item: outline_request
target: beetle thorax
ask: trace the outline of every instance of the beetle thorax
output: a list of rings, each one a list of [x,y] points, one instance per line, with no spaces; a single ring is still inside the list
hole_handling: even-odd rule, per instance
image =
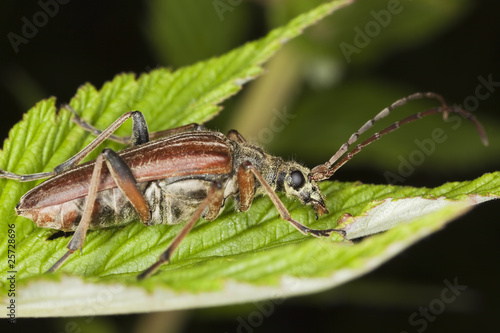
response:
[[[297,198],[304,204],[313,206],[317,213],[321,215],[328,212],[325,205],[323,197],[316,182],[309,177],[310,169],[294,161],[284,161],[282,158],[273,156],[266,153],[259,147],[250,143],[244,143],[238,145],[233,163],[239,166],[243,161],[248,161],[256,167],[274,191],[279,192],[284,192],[287,196]],[[264,194],[259,185],[256,194]]]

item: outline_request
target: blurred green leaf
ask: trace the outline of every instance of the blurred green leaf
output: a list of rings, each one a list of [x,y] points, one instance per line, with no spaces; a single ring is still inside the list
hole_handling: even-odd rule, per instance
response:
[[[464,16],[472,6],[473,2],[468,0],[455,0],[435,1],[431,0],[415,1],[359,0],[339,15],[328,18],[320,25],[308,31],[306,39],[301,39],[302,47],[318,59],[319,55],[333,59],[342,66],[349,64],[354,65],[366,65],[375,63],[381,58],[396,51],[409,47],[413,47],[436,36],[441,33]],[[293,0],[282,2],[270,2],[268,8],[268,20],[274,25],[278,26],[295,15],[320,2],[320,0],[310,1]]]
[[[233,4],[220,0],[210,1],[188,0],[179,1],[173,0],[150,0],[146,2],[148,6],[148,18],[146,22],[145,33],[162,64],[171,65],[176,67],[186,65],[221,54],[228,51],[233,47],[241,43],[250,26],[252,9],[251,2],[242,1],[238,4]]]

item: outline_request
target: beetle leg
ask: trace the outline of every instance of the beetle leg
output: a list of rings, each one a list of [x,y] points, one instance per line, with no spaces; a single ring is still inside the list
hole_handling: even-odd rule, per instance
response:
[[[101,144],[129,118],[132,117],[134,122],[133,139],[134,143],[143,143],[148,141],[147,125],[141,112],[137,111],[132,111],[124,114],[98,135],[92,142],[79,152],[69,159],[61,164],[55,167],[52,172],[48,172],[22,175],[8,172],[0,169],[0,178],[12,179],[23,182],[46,178],[59,174],[68,169],[72,168],[80,162]]]
[[[101,135],[103,131],[95,127],[80,117],[80,116],[69,104],[65,104],[61,107],[69,111],[73,114],[72,121],[83,129],[97,136]],[[116,135],[112,134],[107,139],[126,145],[130,145],[130,136],[124,137],[120,137]]]
[[[77,229],[69,242],[67,246],[68,250],[66,254],[57,261],[47,272],[48,273],[56,271],[69,257],[75,251],[82,248],[91,219],[97,194],[104,156],[102,153],[97,158],[95,164],[90,183],[89,190],[80,222]]]
[[[254,176],[250,170],[242,165],[240,165],[238,169],[237,177],[237,181],[239,190],[239,205],[238,209],[243,212],[246,212],[249,208],[253,200],[255,193],[255,180]]]
[[[189,131],[193,131],[206,130],[205,126],[194,123],[170,129],[154,132],[150,132],[149,135],[150,139],[153,140],[162,137],[170,136],[176,134]],[[72,107],[68,105],[65,105],[62,107],[72,112],[74,116],[72,119],[72,121],[79,125],[83,129],[97,136],[101,134],[103,131],[95,127],[86,121],[82,119]],[[136,145],[140,143],[134,143],[133,136],[126,136],[122,137],[114,135],[111,135],[107,138],[113,141],[127,145],[131,144]],[[147,125],[143,127],[147,129]],[[146,141],[141,143],[148,142]]]
[[[246,142],[246,139],[237,131],[233,129],[227,133],[227,137],[232,140],[241,143]]]
[[[17,181],[24,182],[36,180],[50,177],[55,175],[56,174],[54,171],[41,173],[29,174],[21,175],[13,173],[0,169],[0,178],[12,179]]]
[[[107,139],[127,145],[133,145],[133,146],[149,142],[149,133],[146,120],[141,112],[137,111],[133,111],[132,118],[133,116],[133,128],[131,136],[120,137],[113,134],[109,135]],[[67,109],[73,113],[72,121],[79,125],[83,129],[92,133],[97,136],[101,136],[104,131],[98,129],[89,123],[82,119],[72,107],[68,105],[64,105],[63,108]]]
[[[297,221],[293,219],[288,211],[278,196],[273,190],[261,174],[257,169],[257,168],[247,161],[247,162],[242,163],[242,166],[252,172],[261,184],[277,209],[282,219],[288,222],[305,235],[310,234],[316,237],[329,237],[334,231],[345,237],[346,234],[344,230],[336,229],[324,229],[326,230],[311,229]]]
[[[137,211],[142,222],[146,224],[151,218],[151,214],[149,208],[149,206],[140,190],[137,187],[137,182],[129,167],[116,152],[110,149],[104,149],[101,154],[104,155],[107,166],[115,183],[125,195]]]
[[[222,183],[218,181],[214,181],[211,185],[206,197],[197,208],[189,220],[165,251],[160,256],[157,262],[137,276],[138,281],[144,279],[155,273],[155,272],[164,262],[169,262],[172,254],[178,247],[181,242],[194,226],[204,212],[208,207],[208,215],[213,215],[213,212],[218,212],[220,209],[224,192]]]
[[[47,272],[53,272],[59,268],[69,257],[74,252],[78,249],[82,249],[88,228],[91,221],[97,194],[103,162],[105,161],[108,168],[116,184],[129,200],[137,211],[141,220],[145,223],[150,220],[151,216],[149,206],[136,185],[136,181],[130,169],[117,153],[110,149],[104,149],[96,160],[90,183],[89,189],[85,203],[81,219],[77,229],[67,246],[68,252],[51,267]]]
[[[146,140],[148,135],[147,133],[138,133],[143,130],[145,125],[140,123],[145,122],[144,117],[140,111],[131,111],[126,113],[121,116],[107,128],[88,145],[83,149],[65,162],[54,168],[54,172],[57,174],[62,172],[76,165],[87,156],[109,137],[113,133],[128,119],[131,117],[133,118],[134,126],[134,134],[138,141]],[[147,131],[147,125],[146,128]]]

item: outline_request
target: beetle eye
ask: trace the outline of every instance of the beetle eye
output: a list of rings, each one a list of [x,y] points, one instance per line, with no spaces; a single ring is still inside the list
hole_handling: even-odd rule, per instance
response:
[[[305,183],[305,179],[302,173],[302,172],[296,170],[291,173],[291,186],[296,190],[300,189],[304,184]]]

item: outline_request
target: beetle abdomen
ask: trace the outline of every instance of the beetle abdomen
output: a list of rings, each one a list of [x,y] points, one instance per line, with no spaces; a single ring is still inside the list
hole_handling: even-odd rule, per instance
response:
[[[143,193],[151,212],[151,219],[147,225],[167,224],[172,225],[181,223],[187,220],[204,199],[210,186],[211,181],[200,179],[181,179],[174,181],[166,179],[150,182],[144,182],[137,185]],[[91,230],[125,225],[131,222],[140,220],[137,211],[118,187],[98,192],[89,228]],[[75,231],[83,213],[86,197],[72,200],[59,204],[38,208],[25,209],[18,206],[17,213],[32,220],[40,227],[56,229],[66,231]]]
[[[28,208],[16,207],[17,214],[28,218],[32,220],[40,227],[56,229],[64,231],[75,231],[77,228],[83,213],[86,197],[66,201],[62,203],[49,206]],[[95,202],[89,229],[97,229],[123,225],[139,219],[138,213],[128,200],[118,188],[115,188],[99,192]]]
[[[206,197],[208,191],[211,185],[211,181],[199,178],[189,178],[173,182],[169,182],[165,180],[161,180],[150,183],[143,193],[146,200],[149,204],[152,218],[148,225],[167,224],[172,225],[181,223],[186,221],[191,217],[193,213]],[[202,216],[204,217],[206,212]]]

